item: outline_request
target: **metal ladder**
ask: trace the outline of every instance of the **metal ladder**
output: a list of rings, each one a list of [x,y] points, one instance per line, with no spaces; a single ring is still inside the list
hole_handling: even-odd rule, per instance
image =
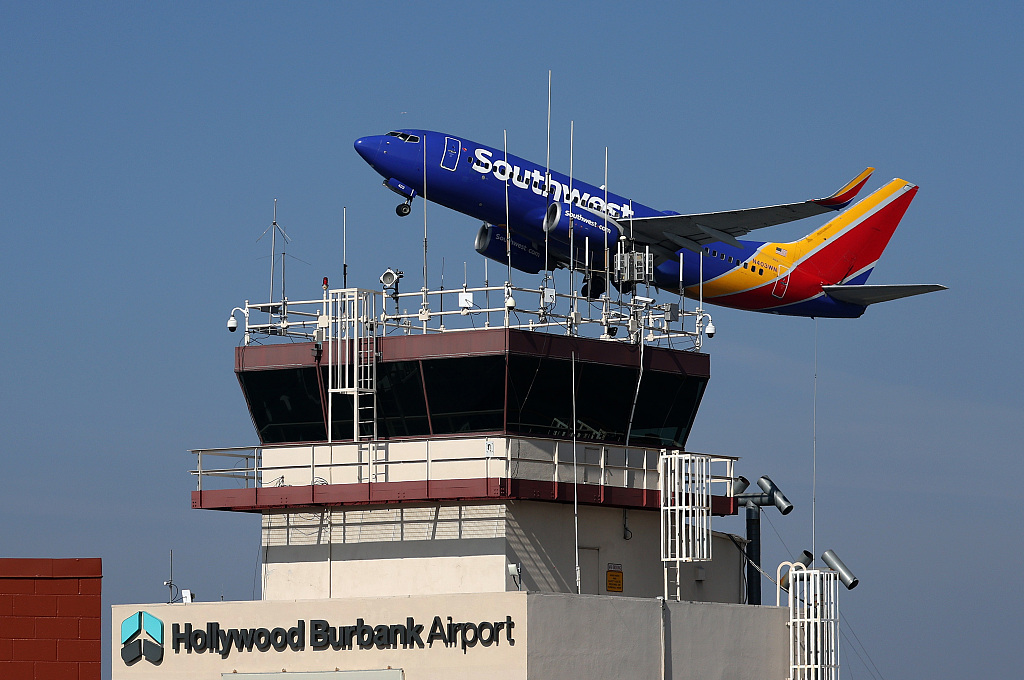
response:
[[[375,304],[376,292],[362,289],[329,290],[329,297],[326,301],[326,318],[321,317],[320,327],[326,326],[329,362],[329,406],[333,409],[333,394],[351,396],[352,403],[353,441],[376,441],[377,435],[376,378],[378,343]],[[334,441],[335,435],[332,425],[333,417],[328,418],[328,440]]]
[[[683,563],[711,561],[711,460],[707,455],[665,450],[660,456],[661,554],[664,570],[664,583],[665,599],[680,600],[682,594],[681,573]]]

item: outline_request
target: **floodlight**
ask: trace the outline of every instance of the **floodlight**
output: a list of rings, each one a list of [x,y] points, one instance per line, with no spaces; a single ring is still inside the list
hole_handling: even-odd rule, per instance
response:
[[[758,486],[767,494],[771,497],[771,501],[779,510],[781,514],[786,515],[792,511],[793,505],[785,496],[773,481],[768,476],[761,476],[757,482]]]
[[[512,577],[513,581],[516,585],[518,590],[522,591],[521,563],[508,563],[507,568],[508,574]]]
[[[403,273],[401,271],[397,272],[389,267],[381,276],[380,279],[381,284],[386,288],[390,288],[396,285],[399,280],[403,277]]]
[[[804,550],[794,564],[800,564],[808,568],[813,561],[813,555],[810,551]],[[794,566],[791,566],[789,570],[781,577],[780,584],[781,589],[788,591],[790,582],[790,576],[793,570]]]
[[[830,568],[839,573],[840,579],[847,589],[851,590],[857,586],[859,581],[849,569],[830,548],[821,555],[822,559]]]

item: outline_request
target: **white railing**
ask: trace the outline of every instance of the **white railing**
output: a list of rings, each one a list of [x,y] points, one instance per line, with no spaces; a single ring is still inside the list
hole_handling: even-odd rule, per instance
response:
[[[309,444],[193,450],[198,465],[191,473],[197,477],[197,490],[381,482],[503,478],[569,484],[573,482],[573,443],[568,441],[509,437],[470,437],[464,438]],[[664,450],[583,443],[579,442],[575,448],[577,482],[581,484],[652,491],[659,491],[659,459]],[[722,483],[722,495],[730,496],[734,458],[702,456],[710,461],[723,466],[721,474],[709,476],[708,483]]]
[[[607,294],[590,300],[575,292],[559,293],[553,287],[532,289],[506,284],[499,286],[468,287],[400,293],[394,288],[378,291],[350,288],[324,291],[323,299],[256,303],[247,302],[240,309],[245,317],[245,344],[261,338],[282,337],[312,341],[328,341],[342,338],[347,330],[352,331],[352,316],[358,323],[377,322],[376,335],[453,332],[498,327],[553,332],[569,335],[593,335],[602,339],[636,343],[664,341],[678,343],[678,349],[698,349],[710,318],[705,312],[684,310],[681,300],[665,303],[637,295],[612,297]],[[364,300],[359,307],[338,302],[356,299]],[[366,319],[362,309],[372,309],[375,318]],[[268,319],[265,323],[257,323],[257,317]]]

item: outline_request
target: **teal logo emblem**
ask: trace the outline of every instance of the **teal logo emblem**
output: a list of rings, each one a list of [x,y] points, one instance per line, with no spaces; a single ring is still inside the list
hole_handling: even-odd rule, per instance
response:
[[[122,644],[121,657],[127,665],[132,665],[143,657],[152,664],[159,664],[163,657],[164,635],[164,625],[161,620],[145,611],[139,611],[125,619],[121,625],[121,640]]]

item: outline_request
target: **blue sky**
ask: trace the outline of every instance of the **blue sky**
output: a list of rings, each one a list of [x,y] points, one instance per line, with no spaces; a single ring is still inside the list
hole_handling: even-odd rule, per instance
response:
[[[103,557],[105,603],[150,602],[164,598],[168,549],[175,551],[175,580],[205,599],[251,597],[258,544],[258,517],[189,510],[191,448],[252,444],[256,439],[232,370],[233,337],[223,327],[230,307],[267,297],[269,247],[256,239],[270,222],[274,197],[292,240],[288,283],[292,296],[317,295],[323,275],[340,282],[341,210],[347,206],[352,281],[370,287],[387,265],[419,271],[422,212],[402,222],[393,212],[395,198],[351,149],[354,138],[403,126],[443,130],[498,147],[506,130],[511,153],[544,158],[547,72],[553,70],[552,166],[568,169],[570,120],[575,122],[575,175],[600,184],[608,147],[610,187],[649,205],[684,213],[745,207],[825,196],[868,164],[879,168],[868,190],[897,175],[922,187],[873,276],[873,283],[940,282],[950,291],[874,307],[860,320],[815,322],[715,309],[712,380],[689,443],[692,450],[740,456],[745,476],[771,475],[798,507],[764,525],[766,566],[810,544],[812,419],[817,332],[817,544],[837,550],[862,581],[842,599],[843,613],[885,677],[1011,676],[1020,667],[1013,656],[1024,598],[1013,584],[1024,547],[1019,518],[1024,403],[1019,338],[1024,326],[1015,255],[1023,250],[1017,197],[1022,178],[1022,10],[1015,3],[948,3],[626,4],[490,3],[373,4],[177,3],[6,3],[0,56],[0,218],[6,245],[0,280],[8,300],[0,366],[0,412],[5,464],[3,555]],[[440,208],[430,209],[431,272],[483,271],[472,245],[476,221]],[[765,232],[773,240],[794,239],[819,224],[809,220]],[[849,647],[844,653],[846,677],[871,677]]]

